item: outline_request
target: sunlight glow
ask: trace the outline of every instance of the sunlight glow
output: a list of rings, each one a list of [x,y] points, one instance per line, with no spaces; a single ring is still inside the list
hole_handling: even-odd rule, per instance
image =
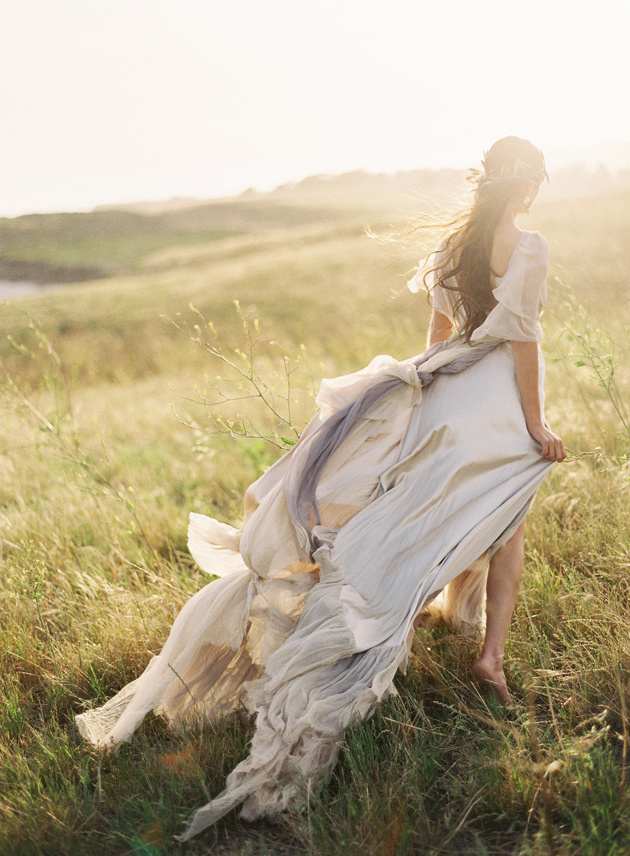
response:
[[[318,3],[193,0],[181,4],[166,0],[109,0],[108,4],[68,0],[25,0],[4,7],[0,47],[4,69],[0,94],[0,214],[92,206],[99,203],[178,195],[213,196],[238,193],[250,185],[262,190],[315,173],[334,173],[361,168],[378,171],[431,167],[474,165],[493,140],[509,132],[528,137],[544,149],[576,149],[605,139],[630,140],[630,78],[626,35],[630,32],[630,5],[624,0],[607,0],[585,7],[560,0],[516,4],[487,0],[474,4],[445,0],[439,3],[322,0]]]

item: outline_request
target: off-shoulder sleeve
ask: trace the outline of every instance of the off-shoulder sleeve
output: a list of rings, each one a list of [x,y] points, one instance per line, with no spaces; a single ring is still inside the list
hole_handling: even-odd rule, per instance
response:
[[[438,283],[436,270],[431,269],[439,266],[441,257],[446,247],[446,242],[444,238],[438,242],[435,250],[430,253],[425,259],[420,262],[417,272],[407,283],[407,287],[414,293],[424,290],[429,290],[433,309],[447,317],[453,323],[453,311],[444,289]],[[429,271],[425,282],[424,276]]]
[[[475,330],[471,337],[471,342],[497,338],[510,341],[537,342],[542,339],[542,330],[539,321],[546,297],[546,279],[549,256],[549,247],[545,239],[537,232],[524,232],[516,247],[507,272],[493,292],[498,304],[489,314],[484,323]]]

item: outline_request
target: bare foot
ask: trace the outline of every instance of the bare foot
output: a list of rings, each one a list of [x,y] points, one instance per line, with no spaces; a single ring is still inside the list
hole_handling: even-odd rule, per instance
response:
[[[495,698],[499,703],[507,706],[512,704],[512,699],[509,693],[505,676],[502,666],[493,663],[480,658],[472,667],[472,671],[474,676],[480,684],[485,693],[492,698]]]

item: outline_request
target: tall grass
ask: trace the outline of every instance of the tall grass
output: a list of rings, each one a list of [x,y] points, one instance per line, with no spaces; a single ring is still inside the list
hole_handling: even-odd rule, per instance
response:
[[[0,854],[242,853],[349,854],[626,854],[630,849],[628,786],[628,711],[630,700],[630,548],[628,446],[621,414],[630,392],[626,296],[610,278],[616,260],[620,284],[630,271],[625,240],[630,198],[599,199],[596,220],[565,230],[571,211],[558,204],[541,209],[538,221],[562,266],[553,269],[574,297],[552,278],[546,320],[548,419],[570,446],[574,460],[551,471],[528,518],[526,572],[507,648],[508,683],[517,705],[507,713],[480,697],[468,677],[477,647],[442,627],[417,632],[410,669],[396,681],[400,694],[347,734],[333,779],[303,810],[290,813],[277,824],[243,824],[233,815],[187,848],[171,843],[188,813],[222,788],[226,773],[246,754],[251,723],[230,722],[213,731],[173,733],[152,717],[117,755],[103,759],[78,740],[72,716],[87,704],[101,703],[145,667],[186,598],[207,581],[186,553],[185,530],[190,509],[238,522],[243,489],[281,453],[262,439],[218,434],[204,407],[221,388],[228,419],[251,418],[262,436],[287,436],[274,416],[266,422],[258,400],[232,402],[238,388],[212,347],[238,359],[258,318],[257,373],[274,393],[285,391],[286,367],[276,339],[289,355],[307,354],[313,377],[356,369],[381,351],[404,358],[422,350],[428,311],[424,301],[399,291],[414,258],[361,237],[360,230],[278,233],[162,250],[139,272],[18,303],[3,313],[0,445],[0,637]],[[297,408],[287,420],[298,429],[313,410],[312,382],[306,370],[286,402]],[[190,341],[199,311],[218,336]],[[594,228],[608,247],[606,259],[597,258]],[[615,352],[596,328],[610,330]],[[587,356],[602,358],[600,377]]]

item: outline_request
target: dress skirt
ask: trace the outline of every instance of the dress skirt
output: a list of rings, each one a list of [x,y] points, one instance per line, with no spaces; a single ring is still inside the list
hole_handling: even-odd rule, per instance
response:
[[[243,708],[257,717],[249,756],[232,771],[222,794],[193,814],[181,840],[193,836],[242,802],[241,816],[250,819],[273,814],[299,801],[330,776],[347,726],[372,714],[378,703],[393,692],[395,671],[406,666],[415,616],[431,602],[450,622],[471,633],[482,626],[488,558],[518,528],[550,466],[527,431],[516,383],[510,343],[500,341],[479,346],[449,343],[403,363],[382,355],[361,372],[321,383],[317,414],[306,428],[299,443],[248,489],[245,498],[245,523],[240,531],[199,514],[191,514],[188,546],[201,568],[218,577],[190,599],[177,617],[161,654],[153,658],[143,674],[102,707],[76,717],[82,736],[99,747],[112,748],[129,739],[149,710],[165,716],[173,724],[215,723]]]

